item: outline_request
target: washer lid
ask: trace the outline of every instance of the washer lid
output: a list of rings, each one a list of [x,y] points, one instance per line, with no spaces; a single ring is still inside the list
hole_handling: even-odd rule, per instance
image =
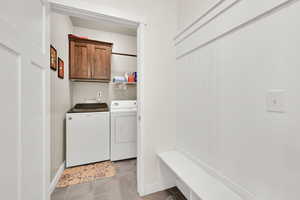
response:
[[[84,103],[82,104],[76,104],[72,109],[67,112],[70,113],[83,113],[100,112],[109,112],[109,109],[107,104],[105,103]]]

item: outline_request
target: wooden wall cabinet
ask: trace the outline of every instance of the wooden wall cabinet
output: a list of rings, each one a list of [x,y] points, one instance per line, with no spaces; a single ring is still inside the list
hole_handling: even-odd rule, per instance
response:
[[[106,82],[110,82],[111,76],[111,60],[112,48],[113,44],[111,43],[103,42],[92,40],[78,38],[71,35],[69,35],[69,57],[70,61],[69,68],[69,76],[70,80],[93,81]]]

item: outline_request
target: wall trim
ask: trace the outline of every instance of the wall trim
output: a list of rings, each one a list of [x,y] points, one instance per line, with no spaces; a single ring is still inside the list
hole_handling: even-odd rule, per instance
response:
[[[264,18],[276,13],[281,10],[287,7],[292,5],[297,2],[299,2],[299,0],[286,0],[283,2],[275,5],[261,13],[254,16],[249,19],[242,22],[224,31],[217,34],[213,37],[207,40],[202,42],[194,47],[193,47],[188,50],[183,51],[179,53],[176,57],[177,61],[178,60],[212,43],[226,36],[236,32],[246,27],[255,23]],[[208,20],[210,21],[206,25],[211,23],[214,22],[217,17],[216,17],[212,20]],[[196,33],[198,31],[194,31],[192,35]],[[241,1],[243,0],[239,0],[237,1]],[[225,10],[228,11],[228,10],[229,9]],[[236,5],[238,4],[233,4]],[[231,8],[233,7],[232,5]]]
[[[58,184],[59,180],[61,177],[65,169],[65,162],[63,162],[57,171],[56,174],[52,180],[50,185],[49,188],[49,195],[51,195],[55,189],[57,184]]]
[[[174,40],[176,40],[183,34],[195,25],[210,13],[214,10],[220,5],[227,0],[219,0],[208,9],[207,10],[207,11],[195,20],[190,24],[188,25],[174,37]]]
[[[19,53],[17,54],[23,54],[26,56],[30,57],[36,63],[43,68],[47,69],[48,65],[48,63],[44,62],[44,54],[40,52],[31,52],[26,50],[30,48],[33,49],[40,49],[40,47],[35,43],[31,43],[27,41],[29,40],[24,41],[19,38],[22,38],[20,33],[18,32],[15,24],[10,23],[4,19],[0,18],[0,26],[2,27],[6,27],[6,30],[0,32],[0,42],[2,45],[14,50],[14,51]],[[11,38],[10,40],[6,40],[3,38]]]
[[[176,39],[175,46],[176,46],[183,42],[195,33],[202,29],[203,28],[207,25],[212,21],[214,20],[230,9],[238,3],[242,1],[243,0],[235,0],[231,2],[227,1],[225,2],[229,2],[227,6],[226,4],[225,7],[216,12],[215,14],[205,21],[197,26],[192,30],[182,37],[177,40]],[[215,10],[220,6],[218,6],[211,10],[211,12]],[[198,22],[194,24],[192,25],[195,26]],[[225,4],[221,4],[223,5]]]
[[[255,195],[250,192],[233,181],[229,178],[225,176],[217,170],[212,167],[195,156],[191,153],[180,148],[176,149],[197,164],[209,174],[215,178],[223,183],[223,184],[236,193],[244,200],[253,200],[255,199]]]
[[[145,33],[144,33],[146,26],[145,24],[140,24],[137,31],[137,70],[139,80],[137,84],[137,107],[138,105],[137,113],[138,117],[137,118],[137,185],[138,193],[142,196],[145,192],[145,157],[145,153],[143,148],[144,146],[144,129],[143,131],[144,125],[143,119],[144,113],[144,95],[145,91],[144,86],[144,51],[145,47],[144,45],[145,37],[144,39]]]

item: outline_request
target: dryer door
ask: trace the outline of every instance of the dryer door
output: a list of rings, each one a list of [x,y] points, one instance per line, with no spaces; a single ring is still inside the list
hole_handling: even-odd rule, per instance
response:
[[[111,118],[111,159],[112,161],[128,159],[137,157],[137,117],[136,112],[124,112],[122,113],[112,113]]]

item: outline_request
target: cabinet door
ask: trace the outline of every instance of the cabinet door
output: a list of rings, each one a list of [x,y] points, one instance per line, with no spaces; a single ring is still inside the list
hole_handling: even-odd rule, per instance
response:
[[[93,70],[92,75],[93,73],[93,79],[99,80],[110,81],[111,71],[111,51],[112,51],[111,47],[96,45],[94,45],[93,52],[94,59]]]
[[[90,51],[91,45],[90,45],[86,43],[71,41],[70,44],[70,64],[71,62],[70,69],[70,79],[87,79],[91,78],[92,73],[91,68],[91,59],[92,59]]]

